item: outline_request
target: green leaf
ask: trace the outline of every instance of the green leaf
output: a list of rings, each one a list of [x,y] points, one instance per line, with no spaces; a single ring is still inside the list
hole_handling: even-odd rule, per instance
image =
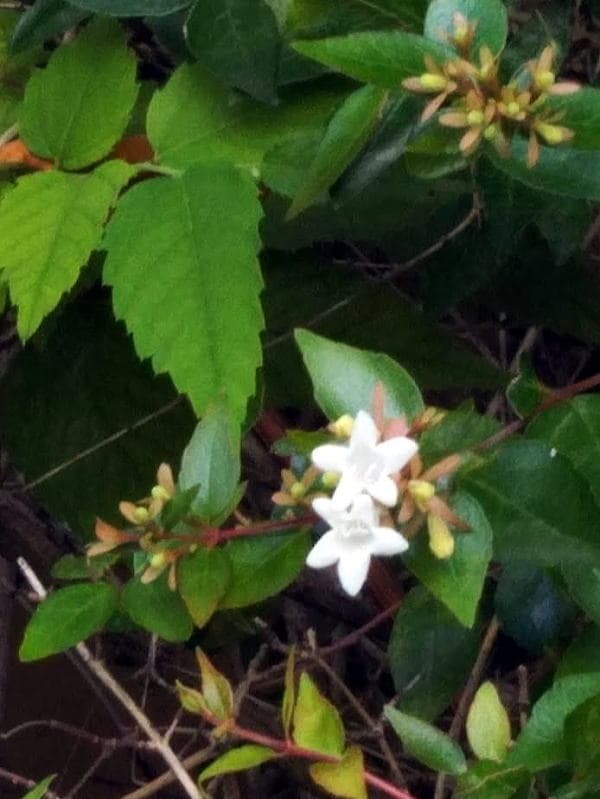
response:
[[[251,170],[258,171],[265,151],[290,131],[321,130],[332,109],[340,100],[340,92],[326,87],[315,87],[309,92],[297,93],[275,108],[253,102],[250,98],[235,96],[224,86],[206,73],[205,69],[199,65],[184,64],[175,71],[164,88],[154,94],[148,109],[147,130],[150,141],[161,163],[179,168],[213,157],[223,157]]]
[[[600,780],[600,697],[595,697],[580,705],[565,721],[565,738],[570,760],[573,764],[575,773],[579,779],[584,775],[591,774]]]
[[[487,152],[488,157],[497,169],[534,189],[559,195],[582,199],[600,201],[600,151],[580,151],[564,147],[540,147],[540,159],[534,168],[529,168],[526,163],[527,141],[516,137],[512,144],[512,156],[508,158],[500,156],[490,147]]]
[[[561,633],[568,631],[576,616],[576,608],[560,585],[552,575],[526,562],[515,561],[507,563],[500,577],[495,597],[496,612],[502,623],[504,632],[525,649],[540,655],[551,645],[558,642]],[[591,569],[586,562],[586,569]]]
[[[527,428],[527,436],[544,442],[568,459],[583,479],[589,483],[597,502],[600,503],[600,396],[592,394],[578,396],[567,402],[559,404],[539,414]]]
[[[424,409],[423,400],[416,384],[406,371],[386,355],[358,349],[326,339],[306,330],[296,330],[295,337],[314,386],[315,399],[328,417],[334,420],[347,413],[354,415],[361,409],[369,410],[377,383],[382,383],[385,389],[385,412],[388,417],[405,416],[410,421]]]
[[[87,580],[98,579],[107,570],[118,561],[120,556],[118,552],[108,552],[104,554],[96,556],[89,560],[86,556],[77,556],[68,554],[63,556],[53,564],[51,573],[54,578],[61,580],[78,580],[83,579]]]
[[[93,249],[99,245],[105,221],[121,190],[135,172],[126,162],[116,160],[105,163],[92,172],[84,175],[74,175],[54,170],[27,175],[19,179],[15,187],[3,196],[0,206],[0,241],[2,248],[1,264],[4,277],[8,282],[12,301],[18,306],[17,326],[22,339],[27,339],[35,332],[44,318],[55,308],[63,294],[73,287],[80,270],[87,262]]]
[[[384,91],[372,86],[365,86],[350,95],[336,112],[329,124],[315,156],[308,169],[306,177],[300,189],[296,192],[288,213],[289,218],[296,216],[317,199],[324,192],[329,189],[364,145],[376,125],[385,97]]]
[[[117,316],[125,320],[141,358],[151,357],[156,373],[168,372],[179,390],[188,395],[198,415],[203,415],[210,403],[223,402],[235,422],[241,423],[245,416],[248,397],[255,391],[256,371],[261,362],[260,333],[263,321],[259,298],[262,282],[256,254],[260,246],[257,227],[261,212],[254,183],[224,161],[191,166],[180,178],[158,178],[136,185],[122,198],[108,227],[104,243],[108,251],[103,278],[113,289],[113,303]],[[144,229],[144,236],[132,238],[131,231]]]
[[[362,750],[356,746],[350,746],[346,751],[339,762],[331,763],[327,762],[321,763],[315,763],[308,768],[312,778],[319,786],[329,793],[344,799],[367,799],[367,793],[364,772],[364,760]]]
[[[471,23],[475,24],[475,34],[471,47],[471,55],[478,55],[481,47],[486,46],[497,56],[505,47],[508,31],[508,19],[506,9],[502,0],[445,0],[434,0],[429,5],[425,21],[424,31],[426,36],[443,43],[455,33],[455,14],[459,13]]]
[[[478,604],[482,593],[488,565],[492,555],[493,532],[479,503],[467,494],[457,494],[452,499],[451,506],[455,513],[470,526],[469,532],[455,532],[455,551],[451,558],[444,560],[438,559],[430,552],[427,537],[424,532],[416,537],[409,550],[403,557],[407,566],[429,590],[434,596],[444,604],[465,627],[472,627],[475,622]]]
[[[336,757],[341,756],[344,750],[345,735],[342,720],[337,710],[321,693],[309,675],[305,672],[300,675],[297,699],[293,719],[293,740],[298,746]]]
[[[428,0],[371,0],[367,3],[362,0],[294,0],[286,21],[287,32],[297,38],[313,38],[317,36],[338,35],[364,29],[378,30],[388,27],[421,29]]]
[[[292,45],[296,51],[355,79],[389,89],[397,89],[404,78],[419,75],[425,71],[424,57],[428,55],[440,64],[449,59],[456,60],[457,56],[453,50],[429,39],[414,34],[395,31],[360,32],[343,36],[307,41],[297,41]]]
[[[565,652],[557,668],[555,678],[557,679],[569,676],[594,672],[600,672],[600,627],[594,624],[588,624],[569,646]]]
[[[47,777],[41,781],[23,796],[22,799],[41,799],[45,796],[47,791],[51,784],[57,776],[56,774]]]
[[[230,750],[222,755],[212,762],[209,766],[202,770],[198,778],[199,784],[210,778],[220,775],[233,773],[250,769],[258,766],[278,756],[277,753],[267,747],[249,744]]]
[[[180,488],[186,491],[196,487],[197,491],[190,505],[191,511],[207,523],[218,524],[228,517],[233,509],[232,504],[237,503],[240,474],[240,437],[239,428],[232,425],[225,409],[219,405],[209,407],[183,454],[181,468],[178,480]]]
[[[425,429],[421,435],[419,443],[420,447],[419,453],[425,465],[430,466],[448,455],[470,449],[490,437],[499,430],[501,426],[498,421],[490,416],[477,413],[470,406],[466,406],[447,412],[441,420],[432,427]]]
[[[475,695],[468,712],[466,723],[467,737],[472,750],[480,760],[490,760],[500,763],[505,759],[511,742],[511,733],[510,720],[493,683],[488,681],[481,684]]]
[[[222,608],[239,608],[254,604],[280,592],[296,578],[302,569],[310,547],[311,539],[309,533],[299,529],[291,532],[278,534],[268,534],[258,537],[234,539],[226,545],[225,551],[230,561],[232,569],[231,585],[221,603]]]
[[[465,757],[459,745],[450,737],[428,723],[400,711],[388,705],[384,710],[385,715],[400,738],[407,753],[434,771],[457,775],[465,772],[467,768]]]
[[[503,767],[492,761],[481,761],[472,765],[467,772],[458,778],[458,789],[455,795],[455,799],[510,799],[515,796],[518,789],[530,783],[531,778],[523,767]]]
[[[594,622],[600,625],[600,569],[585,562],[579,564],[563,565],[562,573],[566,581],[570,595]]]
[[[145,497],[155,481],[156,468],[161,461],[175,463],[193,430],[194,418],[186,403],[178,402],[169,379],[154,377],[148,364],[140,364],[122,325],[116,324],[103,300],[86,296],[67,308],[42,341],[32,340],[13,363],[0,395],[0,423],[5,443],[15,464],[33,481],[62,465],[67,466],[35,487],[35,495],[56,517],[67,520],[74,531],[86,540],[92,534],[94,519],[99,516],[117,524],[123,523],[116,507],[121,499]],[[100,446],[103,441],[120,433],[110,444]],[[148,417],[147,423],[136,427],[137,422]],[[79,456],[92,448],[86,457]]]
[[[243,90],[261,101],[273,103],[277,102],[276,83],[281,42],[276,18],[266,0],[197,0],[186,23],[186,34],[189,47],[194,56],[215,75],[230,85]]]
[[[479,644],[479,636],[476,630],[465,629],[425,588],[418,586],[407,595],[396,617],[388,649],[390,668],[396,688],[400,696],[399,705],[403,712],[428,720],[434,719],[449,703],[469,672]]]
[[[538,408],[549,393],[549,389],[539,380],[530,362],[526,361],[521,367],[518,375],[509,384],[506,391],[506,396],[513,410],[518,414],[520,418],[525,418],[531,414]],[[531,437],[536,438],[535,434]]]
[[[510,766],[522,766],[531,771],[537,771],[548,768],[563,761],[567,756],[564,734],[564,726],[567,716],[589,699],[600,694],[600,673],[571,675],[558,680],[535,704],[530,719],[514,745],[506,764]]]
[[[281,719],[286,739],[290,736],[293,715],[296,699],[295,672],[295,648],[293,644],[289,650],[286,666],[284,681],[284,693],[281,708]]]
[[[118,607],[118,595],[114,586],[104,583],[83,583],[57,590],[39,605],[27,626],[19,651],[19,657],[22,662],[38,660],[66,650],[89,637],[102,628]]]
[[[177,566],[177,588],[193,620],[197,627],[203,627],[208,621],[218,606],[220,601],[227,591],[231,576],[231,571],[228,559],[222,549],[208,549],[200,547],[194,552],[179,559]]]
[[[13,52],[20,52],[33,45],[40,45],[69,29],[74,28],[89,14],[85,11],[74,7],[64,0],[38,0],[21,13],[12,35],[11,48]]]
[[[513,441],[500,447],[479,465],[464,469],[458,475],[458,483],[479,501],[494,531],[494,556],[504,562],[517,559],[528,560],[540,566],[547,566],[591,560],[599,563],[600,547],[594,521],[600,515],[587,486],[561,454],[554,454],[547,445],[536,441]]]
[[[73,5],[98,14],[117,17],[132,17],[137,16],[160,17],[170,14],[189,5],[191,0],[68,0]]]
[[[557,114],[560,121],[560,126],[565,126],[575,132],[575,137],[569,142],[569,146],[584,150],[596,150],[600,148],[600,90],[595,88],[582,88],[573,94],[562,96],[548,96],[544,103],[544,109]]]
[[[25,142],[36,155],[55,161],[62,168],[72,170],[80,169],[104,157],[124,131],[137,95],[135,56],[127,49],[123,33],[115,23],[105,20],[97,20],[87,26],[74,42],[61,45],[53,54],[46,68],[35,73],[27,84],[20,120],[20,132]]]
[[[169,642],[184,642],[192,635],[193,627],[192,621],[184,603],[177,593],[169,588],[164,572],[160,577],[147,584],[142,583],[137,577],[130,580],[126,585],[122,593],[122,606],[137,625]]]

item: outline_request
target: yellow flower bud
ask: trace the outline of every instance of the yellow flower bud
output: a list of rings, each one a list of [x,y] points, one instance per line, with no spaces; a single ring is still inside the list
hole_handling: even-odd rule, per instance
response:
[[[302,482],[297,481],[291,486],[290,490],[290,494],[294,500],[298,500],[302,498],[306,493],[306,488]]]
[[[535,74],[535,87],[542,91],[546,91],[551,88],[554,84],[556,79],[555,73],[550,70],[544,70]]]
[[[160,569],[164,567],[167,563],[167,558],[164,552],[156,552],[151,555],[149,559],[149,565],[154,569]]]
[[[429,514],[427,518],[428,531],[429,535],[429,544],[430,550],[435,557],[442,560],[448,559],[454,554],[455,544],[454,538],[448,526],[444,520],[435,514]]]
[[[483,134],[484,138],[488,141],[493,141],[498,135],[498,128],[496,124],[492,124],[485,128]]]
[[[513,116],[517,115],[520,111],[521,109],[519,105],[516,101],[512,101],[508,103],[507,107],[507,111],[509,115]]]
[[[434,74],[436,73],[423,73],[420,77],[420,83],[422,88],[428,91],[435,92],[443,92],[447,87],[448,83],[448,79],[442,75]]]
[[[410,480],[408,484],[408,491],[421,511],[426,511],[427,502],[435,496],[435,486],[430,482],[422,480]]]
[[[535,126],[535,130],[549,145],[557,145],[569,140],[573,137],[574,133],[570,130],[561,126],[540,122],[536,122]]]
[[[144,524],[149,521],[150,516],[148,510],[144,507],[137,506],[133,512],[133,516],[137,524]]]
[[[171,496],[167,490],[163,486],[159,485],[155,485],[151,491],[151,495],[153,499],[160,500],[163,502],[168,502],[171,498]]]
[[[334,422],[330,424],[328,429],[338,438],[350,438],[354,424],[354,419],[350,414],[345,414],[340,417]]]
[[[321,479],[323,487],[330,489],[334,489],[337,485],[339,481],[340,476],[336,473],[332,472],[324,472]]]
[[[468,113],[467,117],[467,121],[470,126],[477,126],[483,124],[485,118],[483,112],[479,110],[473,110]]]

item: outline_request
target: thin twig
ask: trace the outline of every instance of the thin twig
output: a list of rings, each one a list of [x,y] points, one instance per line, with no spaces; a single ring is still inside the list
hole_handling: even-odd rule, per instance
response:
[[[127,737],[116,738],[102,737],[80,728],[55,719],[29,720],[4,732],[0,732],[0,741],[6,741],[15,736],[32,729],[43,728],[59,731],[83,741],[112,750],[119,748],[125,748],[154,750],[155,746],[151,742],[135,740]]]
[[[132,717],[154,745],[157,751],[169,766],[190,799],[198,799],[199,793],[194,783],[177,756],[134,700],[114,678],[101,662],[94,657],[88,647],[83,643],[79,643],[76,647],[76,651],[81,659],[95,676],[114,696]],[[28,583],[38,596],[43,599],[47,597],[47,591],[27,561],[23,557],[17,559],[17,564]]]
[[[175,781],[174,775],[170,771],[163,774],[130,793],[122,796],[121,799],[147,799],[171,784]],[[185,769],[189,771],[201,765],[213,757],[217,743],[211,743],[210,745],[182,760],[182,764]]]
[[[108,749],[103,749],[77,782],[70,790],[64,799],[76,799],[77,796],[82,789],[89,781],[98,769],[111,753]]]
[[[0,767],[0,779],[1,779],[15,786],[29,790],[35,787],[37,783],[34,781],[15,773]],[[58,795],[51,790],[47,790],[45,795],[47,799],[61,799]]]

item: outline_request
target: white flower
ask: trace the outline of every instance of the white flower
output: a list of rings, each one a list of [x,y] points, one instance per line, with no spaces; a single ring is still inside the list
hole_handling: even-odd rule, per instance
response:
[[[379,518],[372,499],[366,494],[356,496],[349,510],[340,510],[331,499],[322,497],[314,500],[311,507],[330,525],[330,529],[322,536],[309,553],[306,563],[313,568],[326,568],[338,562],[337,570],[340,582],[345,591],[352,596],[358,594],[367,577],[371,557],[375,555],[390,556],[402,553],[408,548],[408,543],[404,537],[394,529],[378,526]]]
[[[397,473],[408,463],[418,450],[418,443],[407,437],[399,436],[378,444],[379,434],[373,419],[366,411],[358,411],[348,446],[332,444],[328,444],[317,447],[312,453],[312,461],[321,471],[339,473],[341,477],[333,496],[333,501],[337,508],[347,508],[355,497],[365,491],[382,504],[391,508],[398,502],[398,487],[390,475]]]

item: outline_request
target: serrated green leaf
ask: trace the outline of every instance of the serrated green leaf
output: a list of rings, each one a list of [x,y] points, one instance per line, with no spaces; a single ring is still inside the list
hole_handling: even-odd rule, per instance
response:
[[[472,55],[478,55],[482,46],[487,46],[496,56],[504,49],[508,32],[508,19],[505,6],[501,0],[434,0],[429,5],[425,21],[425,35],[444,44],[455,31],[455,14],[459,13],[469,22],[475,25],[475,34],[471,47]]]
[[[385,412],[388,417],[404,416],[410,421],[424,408],[423,401],[418,388],[413,380],[401,366],[385,355],[355,348],[335,342],[306,330],[296,330],[295,337],[313,383],[315,399],[328,417],[334,420],[345,414],[355,415],[359,410],[368,410],[371,406],[376,383],[382,383],[385,389]]]
[[[248,538],[242,537],[231,541],[225,546],[225,551],[230,561],[232,569],[231,585],[221,603],[222,608],[240,608],[257,603],[280,592],[296,578],[302,569],[309,550],[311,541],[309,533],[299,529],[295,531]]]
[[[63,651],[84,640],[102,628],[118,606],[118,595],[114,586],[104,583],[84,583],[57,590],[39,605],[27,626],[19,651],[19,659],[24,662],[38,660]]]
[[[122,325],[116,324],[102,298],[86,296],[64,309],[59,322],[42,341],[33,340],[15,360],[0,395],[0,423],[14,462],[32,482],[64,463],[70,465],[35,487],[35,495],[56,517],[67,520],[74,531],[85,540],[90,537],[97,516],[122,525],[117,508],[120,500],[146,496],[155,479],[156,468],[162,460],[175,464],[193,429],[194,419],[186,403],[178,402],[169,379],[154,377],[148,364],[140,364]],[[129,430],[108,445],[99,447],[86,457],[76,459],[81,453],[120,432]],[[146,424],[134,429],[135,424],[145,417],[151,417]],[[156,415],[161,408],[167,411]]]
[[[545,442],[567,458],[579,473],[590,485],[596,501],[600,503],[600,396],[589,394],[576,397],[569,401],[550,408],[537,416],[527,428],[527,436]]]
[[[459,494],[452,497],[451,506],[455,513],[470,526],[469,532],[455,532],[455,551],[451,558],[444,560],[437,559],[430,551],[427,537],[424,531],[413,541],[410,548],[403,558],[408,567],[439,601],[445,605],[465,627],[472,627],[475,622],[479,601],[482,593],[489,562],[492,556],[493,533],[489,523],[479,503],[467,494]]]
[[[565,126],[575,132],[574,138],[569,142],[569,146],[582,150],[597,150],[600,146],[600,90],[596,88],[589,88],[585,87],[570,95],[558,96],[549,96],[544,103],[544,109],[557,114],[560,121],[560,126]]]
[[[273,103],[277,101],[276,85],[281,43],[276,17],[265,0],[198,0],[192,9],[186,24],[186,36],[189,48],[196,58],[215,75],[230,85],[243,90],[263,102]]]
[[[36,331],[42,321],[56,306],[64,293],[71,289],[77,279],[79,272],[100,242],[104,223],[121,190],[134,173],[134,168],[122,161],[115,160],[105,163],[92,172],[84,175],[74,175],[54,170],[27,175],[19,179],[15,187],[3,196],[0,206],[0,243],[2,251],[0,263],[9,286],[12,302],[18,306],[17,328],[22,339],[27,339]]]
[[[122,606],[135,623],[146,630],[169,642],[184,642],[192,635],[193,627],[192,621],[184,603],[176,591],[172,591],[168,586],[166,573],[149,583],[142,583],[138,577],[129,580],[122,592]]]
[[[511,742],[511,729],[508,715],[493,684],[489,681],[483,683],[476,692],[468,712],[466,722],[466,731],[470,747],[480,760],[491,760],[499,763],[504,760]]]
[[[293,718],[293,740],[299,746],[329,755],[340,757],[344,750],[345,735],[342,720],[336,708],[321,693],[309,675],[305,671],[300,677],[296,702]]]
[[[456,775],[466,772],[467,767],[465,757],[459,745],[450,737],[431,725],[419,719],[401,712],[389,705],[384,708],[385,715],[400,738],[407,753],[435,771]]]
[[[226,592],[230,583],[231,575],[231,570],[227,556],[222,549],[208,549],[200,547],[194,552],[179,559],[177,566],[177,588],[193,620],[197,627],[203,627],[208,621],[218,606],[220,601]]]
[[[140,16],[159,17],[171,14],[189,5],[191,0],[69,0],[69,2],[78,7],[94,13],[117,17],[129,17]]]
[[[427,54],[439,63],[458,58],[456,53],[450,48],[418,35],[395,31],[359,32],[348,35],[308,41],[297,41],[292,45],[296,51],[355,79],[389,89],[397,89],[405,78],[422,74],[425,70],[424,58]]]
[[[564,760],[567,754],[564,736],[564,726],[567,716],[579,706],[591,698],[600,694],[600,673],[574,675],[561,678],[537,701],[527,724],[518,738],[506,762],[507,767],[522,766],[533,772],[548,768]]]
[[[277,753],[267,747],[249,744],[230,750],[219,757],[201,772],[198,778],[198,782],[201,783],[208,779],[219,775],[239,772],[254,768],[277,757]]]
[[[196,487],[197,491],[190,505],[191,511],[205,521],[214,524],[220,524],[233,510],[232,503],[237,501],[240,476],[240,435],[238,426],[233,426],[226,411],[220,404],[209,408],[197,427],[188,445],[184,451],[178,481],[180,488],[186,491]]]
[[[385,91],[372,86],[365,86],[350,95],[336,112],[329,124],[300,189],[296,192],[288,213],[289,218],[298,215],[324,192],[330,188],[366,142],[377,122],[385,97]]]
[[[37,155],[54,161],[64,169],[76,170],[89,165],[105,156],[124,131],[137,95],[135,56],[127,49],[123,33],[115,23],[105,20],[95,20],[71,43],[61,45],[53,54],[46,68],[35,73],[27,84],[19,124],[21,136],[32,151]]]
[[[528,560],[540,567],[589,561],[600,563],[600,545],[594,521],[600,514],[588,487],[563,456],[553,453],[548,445],[535,441],[513,441],[499,448],[480,464],[459,472],[458,483],[479,501],[494,531],[494,556],[504,562],[511,560]]]
[[[312,778],[319,786],[335,796],[345,799],[367,799],[367,792],[364,774],[364,761],[363,754],[360,748],[356,746],[350,746],[344,753],[340,761],[333,763],[326,762],[322,763],[315,763],[308,768]]]
[[[276,107],[265,106],[245,97],[234,97],[225,86],[208,75],[205,69],[199,65],[184,64],[175,71],[164,88],[154,94],[148,109],[147,128],[149,139],[161,163],[176,167],[184,167],[209,157],[223,157],[254,171],[258,171],[265,151],[290,131],[321,130],[330,112],[341,99],[341,92],[327,87],[315,87],[309,92],[297,93]]]
[[[52,782],[53,782],[57,775],[55,774],[47,777],[41,781],[23,796],[22,799],[43,799]]]
[[[255,389],[256,371],[261,362],[260,333],[263,323],[259,297],[262,281],[256,257],[260,245],[257,228],[261,212],[253,182],[224,161],[191,166],[180,178],[159,178],[136,185],[122,198],[108,227],[104,243],[108,252],[104,269],[104,280],[113,287],[113,303],[117,316],[125,320],[140,357],[151,357],[156,372],[168,372],[179,390],[187,394],[198,415],[203,415],[209,405],[218,401],[226,406],[234,424],[243,422],[248,399]],[[133,239],[130,231],[144,229],[144,235]]]
[[[462,626],[441,603],[436,600],[424,587],[419,586],[408,594],[396,616],[388,650],[391,674],[400,697],[398,706],[404,712],[429,721],[435,718],[449,703],[469,672],[479,644],[479,636],[476,629],[469,630]]]

